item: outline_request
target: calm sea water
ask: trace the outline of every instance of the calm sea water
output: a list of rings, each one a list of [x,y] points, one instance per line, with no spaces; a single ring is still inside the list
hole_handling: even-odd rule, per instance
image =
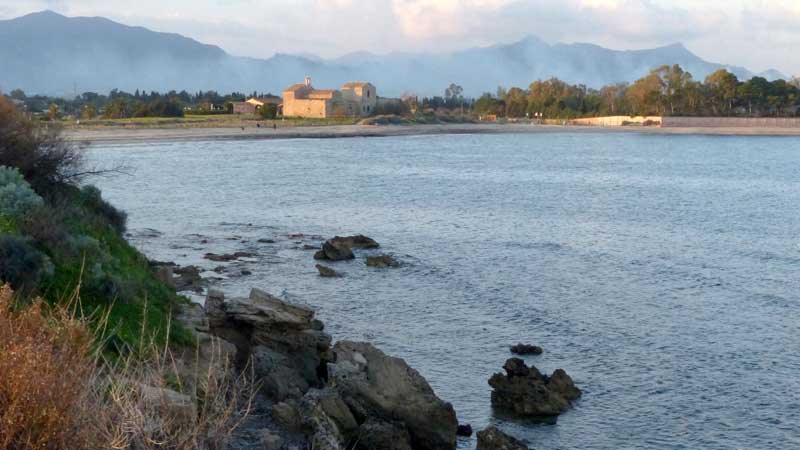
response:
[[[133,175],[97,181],[109,200],[130,213],[131,240],[152,258],[199,264],[209,269],[219,265],[200,259],[205,252],[255,251],[255,259],[232,264],[254,271],[251,276],[225,278],[217,283],[229,293],[245,294],[252,285],[316,307],[335,339],[370,340],[389,353],[404,358],[424,375],[442,398],[453,403],[460,419],[479,429],[493,422],[539,449],[800,449],[800,138],[669,136],[567,133],[561,134],[432,136],[424,137],[143,144],[92,148],[92,157],[101,164],[126,163]],[[542,345],[546,353],[526,360],[546,372],[563,367],[584,391],[584,397],[554,425],[507,421],[492,415],[487,380],[509,358],[508,345],[519,342]],[[313,237],[352,233],[369,234],[405,264],[397,270],[367,269],[362,259],[334,264],[345,278],[318,278],[311,253],[300,246],[319,243]],[[474,448],[474,441],[463,440],[461,448]]]

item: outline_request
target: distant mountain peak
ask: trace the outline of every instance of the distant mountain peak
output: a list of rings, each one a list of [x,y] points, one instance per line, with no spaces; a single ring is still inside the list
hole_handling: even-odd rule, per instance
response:
[[[659,48],[635,50],[615,50],[588,43],[550,44],[534,34],[527,35],[514,42],[441,53],[397,53],[379,54],[355,52],[334,59],[323,59],[307,54],[277,54],[267,60],[232,56],[218,47],[204,44],[177,34],[156,32],[144,28],[125,25],[100,17],[67,17],[47,10],[0,22],[0,59],[3,63],[0,85],[4,90],[20,88],[29,93],[72,95],[76,86],[79,91],[107,92],[113,89],[128,90],[215,90],[223,92],[276,92],[311,75],[319,86],[338,86],[352,80],[367,80],[375,83],[381,96],[396,96],[411,90],[421,95],[440,95],[450,83],[461,84],[466,95],[479,95],[483,92],[492,92],[498,87],[524,87],[536,80],[557,77],[566,82],[597,88],[610,83],[634,81],[661,65],[679,64],[699,80],[721,68],[728,68],[742,80],[753,75],[745,69],[707,62],[678,42]],[[59,70],[41,70],[42,60]]]

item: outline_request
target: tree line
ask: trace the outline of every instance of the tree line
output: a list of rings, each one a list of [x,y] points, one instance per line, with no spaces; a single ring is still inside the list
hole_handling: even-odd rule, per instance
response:
[[[731,72],[721,69],[707,76],[702,82],[693,79],[692,75],[677,65],[665,65],[653,70],[647,75],[632,83],[617,83],[594,89],[581,85],[572,85],[556,78],[535,81],[526,89],[515,87],[509,89],[499,88],[496,94],[486,93],[474,101],[473,112],[480,115],[493,114],[501,117],[518,118],[541,116],[547,118],[567,118],[620,115],[715,116],[779,117],[796,117],[800,108],[800,79],[769,81],[762,77],[754,77],[746,81],[741,81]]]
[[[40,114],[45,118],[56,119],[65,116],[82,119],[91,119],[98,118],[115,119],[137,117],[182,117],[187,112],[207,113],[220,112],[232,112],[230,106],[232,102],[244,101],[248,96],[256,97],[265,95],[254,92],[250,95],[238,92],[227,94],[221,94],[215,91],[203,91],[192,93],[186,91],[161,93],[154,91],[149,92],[137,90],[131,93],[115,89],[106,94],[86,92],[73,98],[67,98],[38,95],[29,96],[23,91],[16,88],[7,95],[27,112]]]

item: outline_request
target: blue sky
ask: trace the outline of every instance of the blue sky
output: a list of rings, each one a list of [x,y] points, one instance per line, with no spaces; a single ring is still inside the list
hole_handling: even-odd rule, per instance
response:
[[[68,15],[104,16],[123,23],[183,34],[204,42],[218,45],[233,54],[265,58],[277,52],[315,54],[327,57],[358,51],[443,51],[515,40],[532,33],[549,42],[588,42],[619,49],[643,48],[680,42],[707,60],[745,66],[756,71],[775,68],[791,76],[800,72],[800,0],[273,0],[0,0],[0,18],[10,18],[47,8]]]

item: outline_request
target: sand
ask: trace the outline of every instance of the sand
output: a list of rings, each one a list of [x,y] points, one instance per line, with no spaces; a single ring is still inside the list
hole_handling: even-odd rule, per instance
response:
[[[710,128],[607,127],[563,126],[520,124],[444,124],[442,125],[343,125],[288,127],[278,129],[247,127],[243,130],[239,128],[118,128],[70,129],[65,131],[65,135],[68,140],[90,144],[115,144],[170,141],[197,141],[220,140],[258,139],[332,138],[404,136],[446,134],[548,133],[559,132],[594,133],[628,133],[682,135],[766,136],[800,136],[800,128]]]

